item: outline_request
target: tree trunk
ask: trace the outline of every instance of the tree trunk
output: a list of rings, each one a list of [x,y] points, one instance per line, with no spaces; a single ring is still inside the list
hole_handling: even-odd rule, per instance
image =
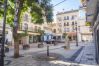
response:
[[[18,40],[14,40],[14,58],[18,58],[19,56],[19,44]]]
[[[18,31],[20,18],[21,10],[21,9],[23,5],[23,1],[25,0],[15,0],[15,11],[14,24],[13,31],[14,43],[14,57],[17,58],[19,57],[19,44],[18,39],[19,39],[17,31]]]

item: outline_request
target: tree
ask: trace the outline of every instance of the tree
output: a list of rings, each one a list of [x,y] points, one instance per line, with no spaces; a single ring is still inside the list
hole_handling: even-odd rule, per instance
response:
[[[53,20],[53,6],[54,5],[50,4],[51,0],[41,0],[41,6],[43,9],[45,13],[44,15],[46,18],[47,23],[48,22],[52,22]]]
[[[19,26],[20,28],[20,22],[22,22],[21,19],[22,14],[28,10],[30,10],[30,13],[32,17],[32,19],[31,19],[33,23],[43,24],[41,23],[45,22],[43,20],[43,14],[42,9],[45,9],[46,11],[46,6],[48,6],[48,5],[50,1],[50,0],[41,0],[41,3],[44,3],[46,1],[46,3],[44,5],[40,4],[42,5],[38,5],[38,0],[8,0],[9,5],[8,3],[7,6],[8,4],[7,17],[7,23],[11,26],[13,30],[14,44],[14,56],[15,58],[19,57],[19,45],[18,40],[19,42],[19,36],[18,38],[19,34],[17,33]],[[4,12],[3,8],[1,9],[0,10],[0,16],[2,19],[3,15],[3,11]],[[4,3],[4,0],[1,0],[0,3],[0,7],[2,7]],[[13,7],[14,6],[16,7]]]
[[[14,42],[15,43],[14,46],[15,44],[14,49],[15,47],[14,55],[15,57],[19,57],[19,45],[17,44],[20,44],[16,42],[18,42],[18,34],[17,34],[19,23],[21,19],[20,18],[22,13],[28,10],[29,9],[30,9],[30,13],[32,17],[32,22],[36,23],[42,23],[43,22],[41,9],[38,5],[35,0],[14,0],[16,1],[15,4],[16,8],[15,6],[15,11],[14,24],[14,31],[13,29],[14,34],[13,32]],[[39,21],[40,22],[38,22],[38,21]]]
[[[64,48],[67,49],[69,49],[70,48],[69,37],[66,33],[63,33],[63,37],[65,40],[65,44]]]
[[[47,23],[50,22],[52,22],[53,18],[52,15],[53,17],[52,8],[53,7],[52,4],[50,4],[51,0],[41,0],[41,6],[44,12],[44,16]],[[47,45],[47,56],[49,56],[49,45]]]
[[[67,34],[65,33],[63,33],[63,38],[67,39],[66,38]]]
[[[43,42],[44,30],[39,29],[38,31],[40,34],[41,42],[43,45]]]
[[[10,0],[8,0],[8,4],[7,4],[8,6],[7,6],[7,19],[6,22],[7,22],[7,24],[9,24],[10,26],[13,27],[13,20],[14,20],[14,7],[13,6],[14,6],[14,3],[11,3],[14,2],[13,0],[10,1]],[[3,18],[3,13],[4,13],[4,0],[2,0],[0,1],[0,19],[2,19]],[[11,1],[13,1],[11,2]]]

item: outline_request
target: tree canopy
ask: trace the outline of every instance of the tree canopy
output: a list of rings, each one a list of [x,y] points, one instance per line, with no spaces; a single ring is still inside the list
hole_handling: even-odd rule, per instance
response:
[[[53,5],[49,3],[52,1],[50,0],[41,0],[41,6],[45,12],[45,14],[47,22],[52,22],[53,20],[53,11],[52,13],[53,9]]]
[[[43,15],[42,9],[44,9],[46,13],[47,21],[47,22],[51,22],[52,20],[53,13],[52,12],[52,5],[50,4],[51,0],[41,0],[38,4],[38,0],[19,0],[20,2],[19,7],[20,5],[20,14],[21,12],[20,17],[23,15],[24,11],[25,12],[29,10],[30,10],[30,14],[32,18],[31,17],[31,22],[41,24],[44,22],[43,19],[44,13]],[[7,9],[7,24],[10,24],[8,25],[13,26],[14,17],[15,7],[14,9],[15,3],[14,5],[14,0],[8,0]],[[4,6],[4,0],[0,0],[0,16],[1,20],[3,17],[4,9],[3,4]],[[21,22],[21,18],[19,18],[19,22]]]

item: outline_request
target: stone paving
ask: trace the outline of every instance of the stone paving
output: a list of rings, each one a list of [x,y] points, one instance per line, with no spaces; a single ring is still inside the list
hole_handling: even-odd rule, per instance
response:
[[[81,47],[80,46],[78,47],[73,47],[69,50],[64,49],[60,46],[61,47],[57,46],[55,46],[57,47],[52,49],[51,47],[52,50],[50,50],[50,53],[56,53],[61,55],[62,57],[62,59],[60,59],[49,61],[39,61],[34,59],[33,56],[36,55],[40,55],[42,53],[46,53],[46,50],[45,50],[38,52],[30,52],[23,54],[22,55],[24,56],[16,59],[15,59],[9,56],[9,55],[5,57],[5,61],[8,60],[9,60],[8,64],[6,63],[5,62],[5,66],[99,66],[97,65],[96,65],[95,56],[95,52],[94,54],[95,50],[94,45],[93,46],[91,42],[90,45],[88,42],[88,46],[87,44],[84,49],[83,48],[79,55],[77,54],[78,57],[77,57],[73,63],[73,61],[69,61],[66,59],[70,59]],[[90,61],[85,62],[85,59],[90,60]],[[78,63],[75,63],[76,62]]]
[[[95,51],[95,47],[94,43],[88,43],[84,49],[83,49],[79,55],[75,60],[75,62],[77,62],[79,64],[85,64],[95,66],[97,65],[98,66],[96,62],[96,61],[95,57],[96,59]]]

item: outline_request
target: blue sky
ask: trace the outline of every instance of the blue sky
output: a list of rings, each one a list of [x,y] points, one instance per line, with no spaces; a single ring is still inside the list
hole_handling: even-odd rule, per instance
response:
[[[78,9],[80,5],[81,5],[80,0],[66,0],[66,1],[58,5],[53,8],[54,18],[55,20],[56,17],[55,16],[57,12],[62,12],[64,8],[64,11],[68,11],[74,9]],[[52,3],[54,5],[55,5],[60,2],[65,0],[52,0],[51,4]]]

